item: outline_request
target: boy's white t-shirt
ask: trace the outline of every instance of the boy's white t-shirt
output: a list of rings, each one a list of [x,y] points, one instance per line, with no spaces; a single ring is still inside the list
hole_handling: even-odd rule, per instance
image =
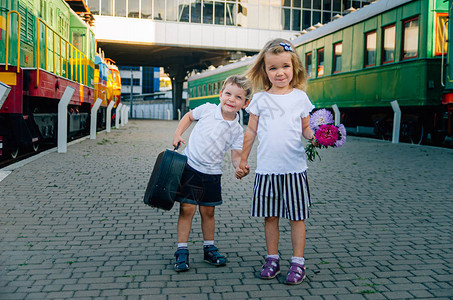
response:
[[[243,129],[238,120],[239,118],[237,114],[235,119],[231,121],[224,120],[221,111],[221,106],[209,103],[206,103],[192,110],[193,118],[198,121],[191,133],[186,147],[182,153],[187,156],[189,166],[200,172],[207,174],[222,174],[222,164],[226,151],[231,148],[233,150],[241,150],[243,142]]]
[[[302,122],[301,118],[307,117],[314,107],[305,92],[294,88],[293,91],[284,95],[277,95],[266,92],[259,92],[254,95],[250,104],[245,110],[259,117],[257,135],[259,140],[256,173],[261,174],[278,174],[299,173],[307,170],[306,155],[302,141]]]

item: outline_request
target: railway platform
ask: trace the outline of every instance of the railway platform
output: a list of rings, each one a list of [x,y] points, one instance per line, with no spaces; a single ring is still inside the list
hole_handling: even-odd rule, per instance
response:
[[[282,275],[270,281],[260,280],[258,276],[266,252],[262,219],[249,217],[254,173],[241,180],[236,180],[229,158],[225,158],[222,193],[224,202],[216,211],[216,244],[229,259],[226,267],[214,267],[203,262],[202,241],[199,214],[195,216],[189,243],[191,269],[184,273],[175,273],[172,264],[175,247],[178,204],[169,212],[148,207],[143,202],[143,195],[158,153],[171,146],[172,135],[177,125],[176,121],[130,120],[127,126],[97,134],[96,140],[87,139],[71,145],[65,154],[51,152],[27,163],[1,170],[0,196],[0,299],[280,299],[453,299],[453,188],[452,184],[453,150],[354,137],[349,137],[343,148],[321,150],[322,160],[310,163],[308,172],[313,205],[307,225],[306,257],[307,277],[298,287],[283,284],[291,255],[290,229],[288,220],[281,220],[280,253],[282,260]],[[249,161],[253,170],[256,165],[256,146]]]

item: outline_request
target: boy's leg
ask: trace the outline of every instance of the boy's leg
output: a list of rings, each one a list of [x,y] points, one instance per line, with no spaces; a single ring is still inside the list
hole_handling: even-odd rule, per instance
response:
[[[204,261],[213,265],[218,266],[222,266],[226,265],[226,258],[218,252],[218,248],[213,244],[214,240],[215,230],[215,220],[214,216],[215,206],[201,206],[200,204],[199,209],[201,217],[201,224],[203,236],[205,242],[204,249]]]
[[[177,234],[178,248],[175,254],[176,260],[174,264],[174,270],[177,272],[183,272],[189,270],[189,252],[187,246],[189,236],[193,217],[196,211],[196,205],[180,202],[180,209],[177,227]]]
[[[199,209],[201,217],[201,225],[202,229],[203,237],[205,241],[212,241],[214,240],[215,230],[215,219],[214,214],[215,210],[215,206],[199,206]]]
[[[180,243],[187,243],[188,241],[189,236],[192,224],[192,222],[197,206],[192,204],[184,203],[180,202],[180,208],[178,221],[177,226],[177,242]]]
[[[279,218],[277,217],[266,217],[265,220],[265,235],[267,250],[268,255],[278,255],[279,232]]]

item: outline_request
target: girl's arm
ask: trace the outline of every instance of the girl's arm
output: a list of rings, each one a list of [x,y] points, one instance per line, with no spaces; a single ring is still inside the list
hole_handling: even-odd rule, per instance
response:
[[[241,178],[245,176],[249,173],[249,167],[247,164],[248,158],[252,148],[255,139],[257,134],[257,129],[259,120],[259,116],[253,115],[255,114],[250,113],[248,125],[244,137],[243,146],[241,158],[239,165],[236,172],[236,177]]]
[[[194,120],[193,116],[192,111],[188,111],[190,112],[186,113],[179,123],[177,128],[174,134],[173,141],[173,146],[176,147],[181,142],[185,145],[185,141],[182,137],[182,135],[185,131],[191,124]]]
[[[309,124],[310,116],[306,116],[308,117],[302,118],[302,135],[308,140],[312,140],[310,141],[314,144],[313,145],[317,146],[318,143],[317,142],[315,138],[315,135],[313,131],[310,127]]]

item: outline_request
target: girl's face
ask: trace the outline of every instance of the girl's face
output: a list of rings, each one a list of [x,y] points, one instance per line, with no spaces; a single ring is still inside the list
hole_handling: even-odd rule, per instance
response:
[[[281,53],[277,54],[266,54],[264,58],[265,66],[266,73],[272,85],[271,90],[276,92],[280,91],[283,92],[288,89],[293,78],[293,70],[292,57],[291,53],[285,51]]]

